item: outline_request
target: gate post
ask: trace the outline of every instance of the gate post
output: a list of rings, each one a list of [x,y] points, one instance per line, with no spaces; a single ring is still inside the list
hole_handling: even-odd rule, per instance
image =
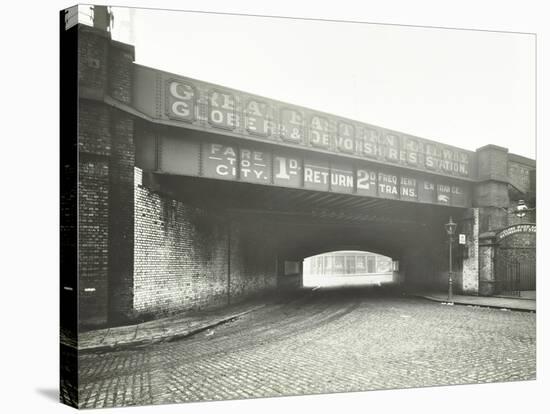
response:
[[[495,260],[496,256],[496,250],[497,246],[495,242],[495,232],[488,232],[483,234],[479,238],[479,295],[486,296],[494,295],[496,292],[496,264]]]
[[[507,209],[510,204],[508,189],[508,149],[492,145],[488,145],[476,150],[477,154],[478,182],[475,187],[473,203],[474,207],[479,207],[479,295],[495,295],[496,270],[495,265],[495,231],[507,226]]]
[[[467,254],[463,255],[462,264],[462,292],[466,294],[479,294],[479,267],[480,263],[479,256],[480,252],[479,233],[479,208],[472,208],[467,211],[462,220],[463,221],[462,230],[466,235],[466,243],[464,247],[466,250]]]

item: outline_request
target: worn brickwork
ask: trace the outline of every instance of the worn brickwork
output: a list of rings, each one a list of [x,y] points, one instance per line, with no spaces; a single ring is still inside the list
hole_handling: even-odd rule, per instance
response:
[[[465,234],[466,238],[466,243],[463,248],[466,252],[464,255],[462,266],[462,289],[463,293],[472,294],[477,294],[479,289],[479,209],[473,208],[467,222]]]
[[[134,48],[111,41],[108,33],[80,25],[78,31],[78,91],[79,95],[78,126],[78,143],[79,163],[78,174],[79,202],[79,320],[82,327],[124,321],[131,313],[133,274],[133,202],[134,130],[132,117],[104,103],[104,96],[108,94],[126,103],[131,102],[131,73]]]
[[[109,256],[109,176],[111,148],[111,110],[102,103],[87,99],[80,99],[78,115],[78,150],[79,154],[78,183],[78,261],[79,281],[78,286],[79,302],[79,318],[81,326],[102,325],[108,323],[108,311],[107,307],[109,291],[108,278]],[[95,49],[104,47],[105,39],[86,35],[81,32],[79,42],[79,73],[81,80],[80,86],[100,91],[106,75],[99,68],[89,67],[87,57],[90,53],[90,59],[102,59],[103,54]]]
[[[134,57],[133,49],[127,45],[117,42],[112,42],[112,46],[109,57],[109,80],[108,89],[110,96],[126,104],[130,104],[132,100],[133,63]]]
[[[509,190],[506,182],[488,181],[476,185],[474,192],[474,207],[491,207],[506,208],[509,204]]]
[[[109,310],[111,323],[125,322],[132,319],[133,283],[133,270],[134,252],[132,243],[134,235],[134,177],[135,149],[133,140],[134,130],[134,122],[133,118],[121,112],[113,110],[111,114],[111,128],[113,136],[113,143],[112,154],[110,158],[110,172],[109,183],[110,187],[109,216],[110,229],[109,240],[109,294]]]
[[[102,103],[93,100],[81,99],[79,104],[78,129],[78,149],[80,153],[88,153],[97,155],[108,156],[111,154],[111,141],[110,114],[112,109]]]
[[[495,279],[495,249],[494,238],[490,237],[480,238],[479,245],[479,295],[491,295],[495,293],[496,282]]]
[[[533,266],[533,272],[536,261],[536,234],[532,233],[517,233],[502,240],[497,251],[497,260],[503,260],[507,263],[512,263],[517,262],[523,266],[528,265]]]
[[[231,298],[241,298],[276,287],[277,283],[275,251],[276,247],[271,224],[262,220],[255,219],[246,221],[238,220],[232,222],[231,231],[232,238],[231,245]]]
[[[107,67],[110,40],[107,33],[95,30],[84,25],[79,25],[78,70],[79,88],[94,91],[99,95],[103,95],[106,91]]]
[[[101,324],[107,322],[108,266],[108,212],[107,208],[109,192],[108,186],[109,182],[109,168],[108,163],[105,159],[95,158],[81,154],[79,165],[78,200],[79,221],[78,244],[79,298],[80,320],[88,324]]]
[[[253,293],[257,294],[268,291],[276,286],[275,260],[272,245],[266,238],[264,223],[247,224],[235,218],[230,222],[226,215],[215,214],[200,208],[190,206],[154,192],[141,184],[141,170],[136,166],[134,254],[135,261],[133,306],[137,317],[155,316],[186,310],[210,307],[240,300]],[[228,283],[232,287],[228,296]],[[231,275],[228,282],[228,270]]]
[[[508,179],[508,171],[507,167],[508,159],[508,149],[492,145],[487,145],[477,150],[478,179],[482,181],[487,180],[493,180],[506,182]]]
[[[525,164],[520,162],[510,160],[508,163],[508,173],[509,179],[511,184],[520,191],[524,193],[528,193],[531,189],[531,176],[530,172],[536,169],[534,166]]]

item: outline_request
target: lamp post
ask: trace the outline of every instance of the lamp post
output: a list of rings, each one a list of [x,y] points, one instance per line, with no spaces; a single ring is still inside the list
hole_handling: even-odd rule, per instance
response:
[[[445,229],[449,237],[449,267],[448,290],[448,302],[451,303],[453,302],[453,289],[452,266],[452,248],[453,236],[455,232],[457,225],[458,224],[454,223],[452,217],[450,217],[449,222],[445,224]]]

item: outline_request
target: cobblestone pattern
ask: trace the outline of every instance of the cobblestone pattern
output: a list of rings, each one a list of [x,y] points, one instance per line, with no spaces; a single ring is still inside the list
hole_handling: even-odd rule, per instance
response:
[[[205,332],[187,340],[159,345],[139,350],[80,356],[80,406],[88,408],[127,405],[171,403],[180,402],[371,390],[535,379],[535,314],[462,306],[446,306],[417,299],[366,296],[359,290],[342,292],[319,292],[308,301],[285,305],[271,305],[230,324]]]

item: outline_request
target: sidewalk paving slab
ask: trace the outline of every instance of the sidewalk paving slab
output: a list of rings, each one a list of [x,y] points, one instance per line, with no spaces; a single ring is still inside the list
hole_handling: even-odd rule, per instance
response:
[[[199,320],[195,317],[182,315],[177,319],[170,317],[170,322],[161,319],[136,325],[84,332],[79,335],[78,352],[97,352],[115,349],[119,350],[131,347],[137,347],[154,343],[176,340],[184,338],[219,325],[236,319],[265,306],[266,305],[256,305],[237,312],[231,308],[229,312],[219,312],[214,315],[209,315]]]
[[[190,311],[180,314],[127,326],[98,329],[80,333],[78,337],[78,351],[83,353],[125,349],[158,343],[182,339],[225,323],[232,321],[266,306],[267,303],[287,303],[299,301],[308,297],[311,291],[304,290],[301,294],[291,295],[285,298],[281,296],[269,299],[262,298],[202,311]],[[70,347],[76,347],[74,341],[62,334],[61,342]]]
[[[459,305],[465,305],[485,307],[523,311],[527,311],[536,312],[536,300],[532,299],[520,298],[500,297],[494,296],[489,297],[479,296],[457,295],[453,295],[453,303]],[[448,303],[448,298],[447,294],[437,293],[420,293],[412,295],[414,296],[422,297],[426,299],[443,303]]]

